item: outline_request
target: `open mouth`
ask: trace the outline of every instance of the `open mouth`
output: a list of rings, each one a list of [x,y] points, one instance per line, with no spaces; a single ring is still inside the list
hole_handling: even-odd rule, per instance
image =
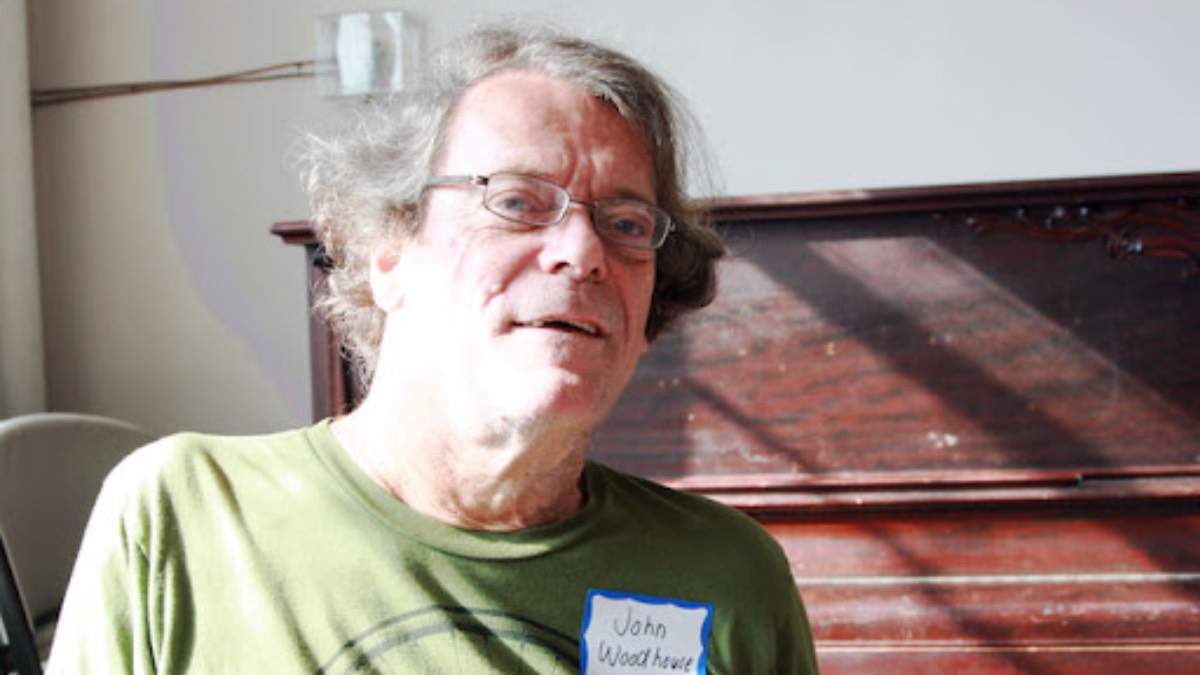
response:
[[[564,319],[538,319],[523,325],[534,328],[545,328],[581,334],[592,337],[599,337],[601,332],[599,327],[589,322]]]

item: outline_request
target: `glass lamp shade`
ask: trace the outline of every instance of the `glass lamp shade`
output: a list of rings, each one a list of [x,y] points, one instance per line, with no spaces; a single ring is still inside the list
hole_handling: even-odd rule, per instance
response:
[[[399,10],[379,10],[342,13],[323,16],[317,19],[316,78],[318,94],[323,97],[355,97],[384,95],[403,89],[415,61],[419,36],[416,25]]]

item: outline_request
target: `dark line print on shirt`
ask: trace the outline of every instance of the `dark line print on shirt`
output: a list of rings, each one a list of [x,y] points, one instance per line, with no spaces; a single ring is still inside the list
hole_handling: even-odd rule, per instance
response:
[[[518,651],[535,663],[541,663],[539,673],[578,673],[578,643],[576,638],[546,625],[511,613],[493,609],[444,606],[432,606],[386,619],[351,639],[317,671],[314,675],[339,675],[355,673],[410,672],[380,669],[386,666],[394,668],[399,664],[420,665],[423,672],[453,675],[481,672],[477,655],[481,652],[498,659],[504,655],[496,650]],[[454,656],[432,657],[416,645],[423,639],[449,633],[454,641]],[[459,650],[458,641],[460,637],[477,642],[471,647]],[[456,665],[450,667],[446,661],[455,661]],[[481,664],[492,667],[496,663]],[[538,654],[529,654],[531,648]]]

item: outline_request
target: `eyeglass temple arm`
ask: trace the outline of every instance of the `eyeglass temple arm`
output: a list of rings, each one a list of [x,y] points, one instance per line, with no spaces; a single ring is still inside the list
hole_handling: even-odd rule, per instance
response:
[[[489,181],[488,176],[475,175],[449,175],[445,176],[436,176],[429,178],[426,184],[431,185],[468,184],[472,184],[480,186],[486,186]]]

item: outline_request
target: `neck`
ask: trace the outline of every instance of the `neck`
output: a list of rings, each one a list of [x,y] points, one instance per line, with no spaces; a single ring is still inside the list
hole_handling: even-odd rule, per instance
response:
[[[590,433],[552,429],[536,423],[497,423],[470,434],[438,432],[449,427],[423,416],[394,414],[403,407],[377,405],[369,395],[357,410],[333,422],[333,434],[349,455],[372,479],[413,510],[453,526],[471,530],[513,531],[557,523],[578,513],[584,502],[582,474],[590,438]]]

